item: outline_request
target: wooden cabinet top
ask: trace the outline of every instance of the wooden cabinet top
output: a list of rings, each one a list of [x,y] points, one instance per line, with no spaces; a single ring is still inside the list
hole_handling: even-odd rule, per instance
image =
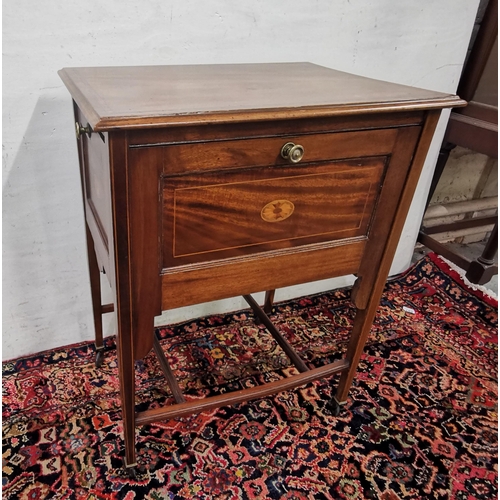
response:
[[[271,64],[244,64],[208,65],[64,68],[58,72],[60,76],[94,130],[103,131],[117,129],[144,128],[205,123],[284,119],[342,115],[390,111],[404,111],[462,106],[466,103],[455,96],[358,76],[309,63],[275,63]]]

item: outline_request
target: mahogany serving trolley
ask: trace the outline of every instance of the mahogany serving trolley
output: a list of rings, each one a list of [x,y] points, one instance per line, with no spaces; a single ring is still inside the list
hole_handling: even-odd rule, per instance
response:
[[[419,175],[442,108],[465,105],[459,97],[365,78],[306,63],[68,68],[59,72],[73,99],[84,202],[98,364],[103,360],[102,313],[116,311],[118,327],[118,355],[125,447],[125,466],[132,471],[135,464],[135,426],[271,395],[341,372],[333,403],[335,413],[345,401],[368,336]],[[165,310],[238,295],[242,295],[298,369],[295,375],[254,388],[194,401],[185,397],[154,333],[153,318]],[[303,361],[268,318],[276,288],[349,274],[358,275],[351,296],[357,311],[344,359],[316,368]],[[135,412],[134,363],[152,350],[156,352],[175,401],[171,406]],[[115,295],[114,304],[101,305],[100,270],[105,271]],[[263,310],[249,294],[267,290]]]

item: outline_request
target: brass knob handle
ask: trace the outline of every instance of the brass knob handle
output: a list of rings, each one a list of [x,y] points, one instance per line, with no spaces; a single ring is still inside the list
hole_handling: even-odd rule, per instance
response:
[[[301,161],[303,157],[304,153],[304,147],[301,145],[297,145],[292,142],[288,142],[282,147],[281,152],[281,156],[285,159],[292,163],[297,163]]]
[[[76,122],[75,125],[76,131],[76,135],[77,139],[81,139],[79,138],[85,133],[90,137],[92,130],[91,126],[87,123],[86,127],[82,126],[79,122]]]

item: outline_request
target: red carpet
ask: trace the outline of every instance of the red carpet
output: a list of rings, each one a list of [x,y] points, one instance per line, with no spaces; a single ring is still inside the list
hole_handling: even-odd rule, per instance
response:
[[[139,428],[137,433],[138,467],[137,480],[128,480],[122,469],[123,448],[114,339],[108,339],[104,365],[95,369],[93,345],[88,342],[3,363],[3,499],[268,499],[492,499],[497,497],[497,304],[481,293],[465,289],[454,271],[432,255],[389,283],[347,405],[340,417],[334,418],[325,406],[332,394],[332,381],[327,380],[246,404]],[[158,330],[162,343],[189,398],[250,386],[279,377],[290,370],[288,360],[262,326],[256,326],[249,311],[210,317]],[[272,320],[310,364],[317,366],[340,355],[354,314],[347,289],[277,304]],[[171,399],[154,355],[137,364],[138,407],[145,408]]]

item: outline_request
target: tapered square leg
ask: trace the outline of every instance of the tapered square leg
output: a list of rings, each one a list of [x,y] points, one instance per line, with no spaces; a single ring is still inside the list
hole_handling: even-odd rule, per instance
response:
[[[275,294],[275,289],[270,290],[266,291],[264,304],[263,309],[265,313],[269,315],[272,312]]]
[[[101,296],[100,271],[95,251],[93,237],[87,225],[86,228],[86,235],[89,273],[90,279],[92,305],[94,322],[95,336],[96,360],[95,360],[97,368],[101,366],[104,358],[104,347],[103,336]]]

